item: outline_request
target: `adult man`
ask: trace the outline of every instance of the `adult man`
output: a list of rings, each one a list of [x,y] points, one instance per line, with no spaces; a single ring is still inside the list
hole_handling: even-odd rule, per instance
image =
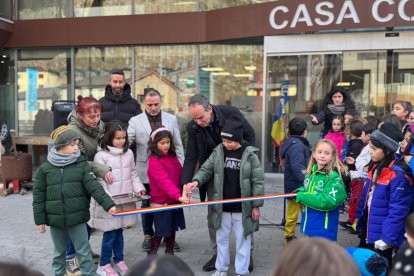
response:
[[[176,116],[161,111],[161,94],[153,88],[145,89],[144,96],[144,100],[145,112],[131,118],[129,122],[128,131],[127,129],[129,142],[136,142],[136,164],[138,176],[139,176],[146,189],[147,194],[150,194],[150,188],[147,174],[148,164],[148,142],[150,138],[150,134],[156,129],[162,126],[166,127],[172,133],[176,150],[177,156],[182,164],[184,160],[184,153]],[[151,246],[151,239],[154,234],[153,225],[153,214],[144,214],[142,217],[142,224],[145,237],[141,248],[145,251],[149,251]],[[180,250],[179,246],[175,242],[174,247],[174,251],[178,251]],[[148,207],[150,206],[143,203],[143,207]]]
[[[125,82],[125,76],[123,70],[119,69],[112,69],[110,72],[110,79],[108,84],[105,89],[105,96],[99,100],[103,106],[101,114],[101,120],[105,123],[115,119],[119,120],[124,123],[128,124],[130,118],[139,114],[142,113],[141,107],[137,101],[131,95],[131,88],[129,84]]]
[[[188,139],[181,183],[183,185],[191,182],[197,163],[201,165],[206,161],[213,150],[218,144],[222,143],[221,130],[225,123],[225,119],[232,115],[236,114],[243,118],[242,122],[243,128],[243,139],[250,145],[255,145],[255,133],[253,128],[237,108],[225,105],[219,105],[215,106],[210,104],[206,96],[199,94],[192,96],[189,102],[189,111],[193,119],[187,126]],[[212,211],[209,207],[207,216],[210,242],[214,253],[213,257],[203,266],[203,271],[211,271],[215,269],[215,263],[217,254],[216,235],[212,221]],[[207,193],[207,198],[212,198],[212,192],[213,185],[210,183],[206,185],[206,189],[200,188],[200,200],[204,201]],[[253,268],[253,263],[251,257],[249,268],[250,272]]]

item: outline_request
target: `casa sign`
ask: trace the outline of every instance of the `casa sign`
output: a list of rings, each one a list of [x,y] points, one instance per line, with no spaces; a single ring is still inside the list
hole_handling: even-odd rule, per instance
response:
[[[304,27],[311,28],[341,26],[345,24],[350,28],[354,27],[358,28],[362,20],[374,21],[376,23],[384,24],[391,23],[397,20],[400,21],[414,23],[414,0],[402,0],[398,1],[390,0],[377,0],[369,1],[365,0],[361,1],[344,0],[346,1],[309,1],[309,4],[301,3],[297,5],[280,5],[275,7],[270,11],[269,18],[269,22],[272,29],[278,30],[282,30],[290,28]],[[366,16],[371,17],[367,19]]]

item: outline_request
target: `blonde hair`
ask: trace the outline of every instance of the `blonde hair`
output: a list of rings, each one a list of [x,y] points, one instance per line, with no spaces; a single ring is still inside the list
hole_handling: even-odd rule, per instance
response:
[[[332,141],[324,139],[320,139],[316,144],[312,152],[312,156],[311,156],[306,172],[307,176],[308,175],[312,174],[312,169],[316,161],[313,155],[317,149],[321,144],[325,144],[329,145],[332,151],[332,158],[330,162],[321,170],[327,174],[336,169],[342,178],[341,174],[347,174],[347,168],[340,161],[337,154],[336,147]]]

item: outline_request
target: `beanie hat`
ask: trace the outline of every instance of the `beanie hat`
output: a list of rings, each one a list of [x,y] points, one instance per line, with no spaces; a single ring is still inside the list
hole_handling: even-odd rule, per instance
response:
[[[386,259],[370,249],[351,247],[346,249],[360,269],[362,276],[385,276],[387,271],[388,263]]]
[[[399,142],[401,142],[404,138],[404,137],[401,130],[395,125],[391,123],[384,123],[380,128],[379,130],[376,130],[370,134],[370,139],[375,140],[381,144],[387,149],[394,153],[398,150],[399,146]]]
[[[235,115],[231,115],[230,117],[226,119],[225,124],[222,129],[221,132],[221,136],[222,138],[234,141],[241,142],[243,138],[243,124],[242,120],[239,116]]]
[[[55,143],[55,147],[58,148],[69,144],[73,141],[77,139],[81,139],[79,134],[78,133],[78,132],[66,125],[64,125],[57,128],[51,133],[51,137],[54,141]]]

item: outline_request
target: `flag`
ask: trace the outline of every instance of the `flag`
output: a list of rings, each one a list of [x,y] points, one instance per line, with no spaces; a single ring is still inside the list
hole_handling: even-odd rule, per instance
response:
[[[281,86],[281,97],[277,106],[275,116],[273,117],[273,121],[271,133],[273,145],[280,146],[285,139],[287,133],[288,115],[287,117],[288,111],[288,78],[286,74]]]

